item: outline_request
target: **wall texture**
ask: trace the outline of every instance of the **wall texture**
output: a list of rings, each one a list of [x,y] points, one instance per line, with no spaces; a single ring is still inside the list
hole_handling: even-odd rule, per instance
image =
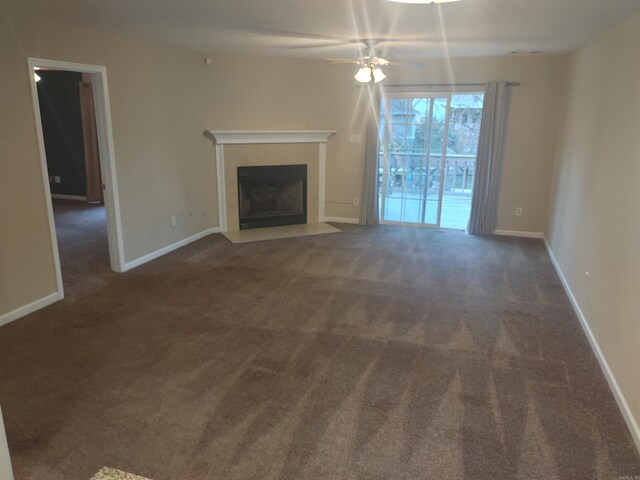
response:
[[[321,61],[258,57],[215,55],[211,65],[204,65],[203,54],[122,36],[24,17],[17,12],[0,14],[0,165],[0,266],[3,282],[0,286],[0,315],[55,292],[55,281],[31,102],[26,57],[37,57],[107,66],[123,227],[125,260],[129,262],[218,224],[215,185],[214,146],[203,134],[204,129],[338,129],[327,146],[326,216],[357,219],[360,208],[353,205],[353,197],[361,197],[364,144],[349,143],[349,133],[365,133],[365,118],[372,100],[367,89],[355,84],[352,67],[327,65]],[[505,79],[524,82],[514,92],[498,227],[508,230],[541,231],[546,223],[552,166],[555,152],[560,83],[564,73],[565,57],[507,57],[483,59],[456,59],[451,62],[429,60],[422,69],[389,69],[387,83],[462,82],[483,82],[490,79]],[[514,217],[515,206],[523,206],[523,217]],[[171,227],[170,216],[177,218],[177,226]]]
[[[638,130],[640,123],[640,58],[637,53],[640,42],[640,11],[630,16],[593,41],[571,55],[568,68],[567,97],[558,156],[548,232],[549,244],[570,287],[623,393],[636,420],[640,419],[640,297],[637,292],[640,281],[640,225],[636,208],[640,203],[640,136]]]

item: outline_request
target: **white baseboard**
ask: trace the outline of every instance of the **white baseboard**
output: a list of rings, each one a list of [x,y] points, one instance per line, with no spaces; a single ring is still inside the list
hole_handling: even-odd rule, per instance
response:
[[[4,325],[20,318],[43,308],[62,299],[62,295],[58,292],[56,292],[40,299],[11,311],[0,316],[0,326]]]
[[[602,370],[624,419],[629,429],[637,449],[640,451],[640,428],[608,363],[588,323],[586,318],[571,289],[551,248],[545,236],[543,236],[544,243],[552,263],[569,299]]]
[[[150,253],[132,261],[125,263],[122,271],[125,272],[164,255],[211,234],[220,232],[220,227],[212,227],[172,244]]]
[[[51,193],[51,198],[57,199],[70,200],[83,201],[87,201],[87,198],[84,196],[80,196],[61,194],[55,194]]]
[[[324,220],[326,222],[342,223],[349,224],[359,224],[359,219],[350,218],[334,217],[325,217]]]
[[[505,236],[521,237],[526,238],[532,238],[543,239],[545,235],[541,232],[516,231],[497,229],[493,231],[494,235]]]

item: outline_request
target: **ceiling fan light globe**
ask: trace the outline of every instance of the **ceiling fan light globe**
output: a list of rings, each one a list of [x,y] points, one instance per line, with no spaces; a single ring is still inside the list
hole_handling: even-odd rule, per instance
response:
[[[368,83],[371,81],[372,77],[371,69],[367,67],[361,67],[355,75],[354,78],[358,81],[362,83]]]
[[[375,83],[378,83],[386,78],[386,76],[380,68],[375,68],[372,73],[373,73],[373,78]]]

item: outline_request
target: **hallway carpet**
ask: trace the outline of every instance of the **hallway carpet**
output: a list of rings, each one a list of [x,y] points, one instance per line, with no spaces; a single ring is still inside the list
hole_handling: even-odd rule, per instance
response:
[[[17,479],[88,479],[105,464],[157,480],[234,479],[613,479],[640,474],[640,459],[610,391],[540,240],[472,237],[459,232],[412,228],[341,226],[342,233],[234,245],[221,235],[213,235],[122,275],[108,272],[104,228],[94,227],[101,214],[64,207],[58,215],[67,299],[0,329],[0,394]]]

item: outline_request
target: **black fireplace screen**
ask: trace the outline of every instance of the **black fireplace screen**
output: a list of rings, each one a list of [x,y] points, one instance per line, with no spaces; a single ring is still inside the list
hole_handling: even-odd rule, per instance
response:
[[[295,224],[303,224],[307,222],[307,165],[278,165],[276,166],[242,167],[237,168],[238,184],[240,229],[246,229]]]

